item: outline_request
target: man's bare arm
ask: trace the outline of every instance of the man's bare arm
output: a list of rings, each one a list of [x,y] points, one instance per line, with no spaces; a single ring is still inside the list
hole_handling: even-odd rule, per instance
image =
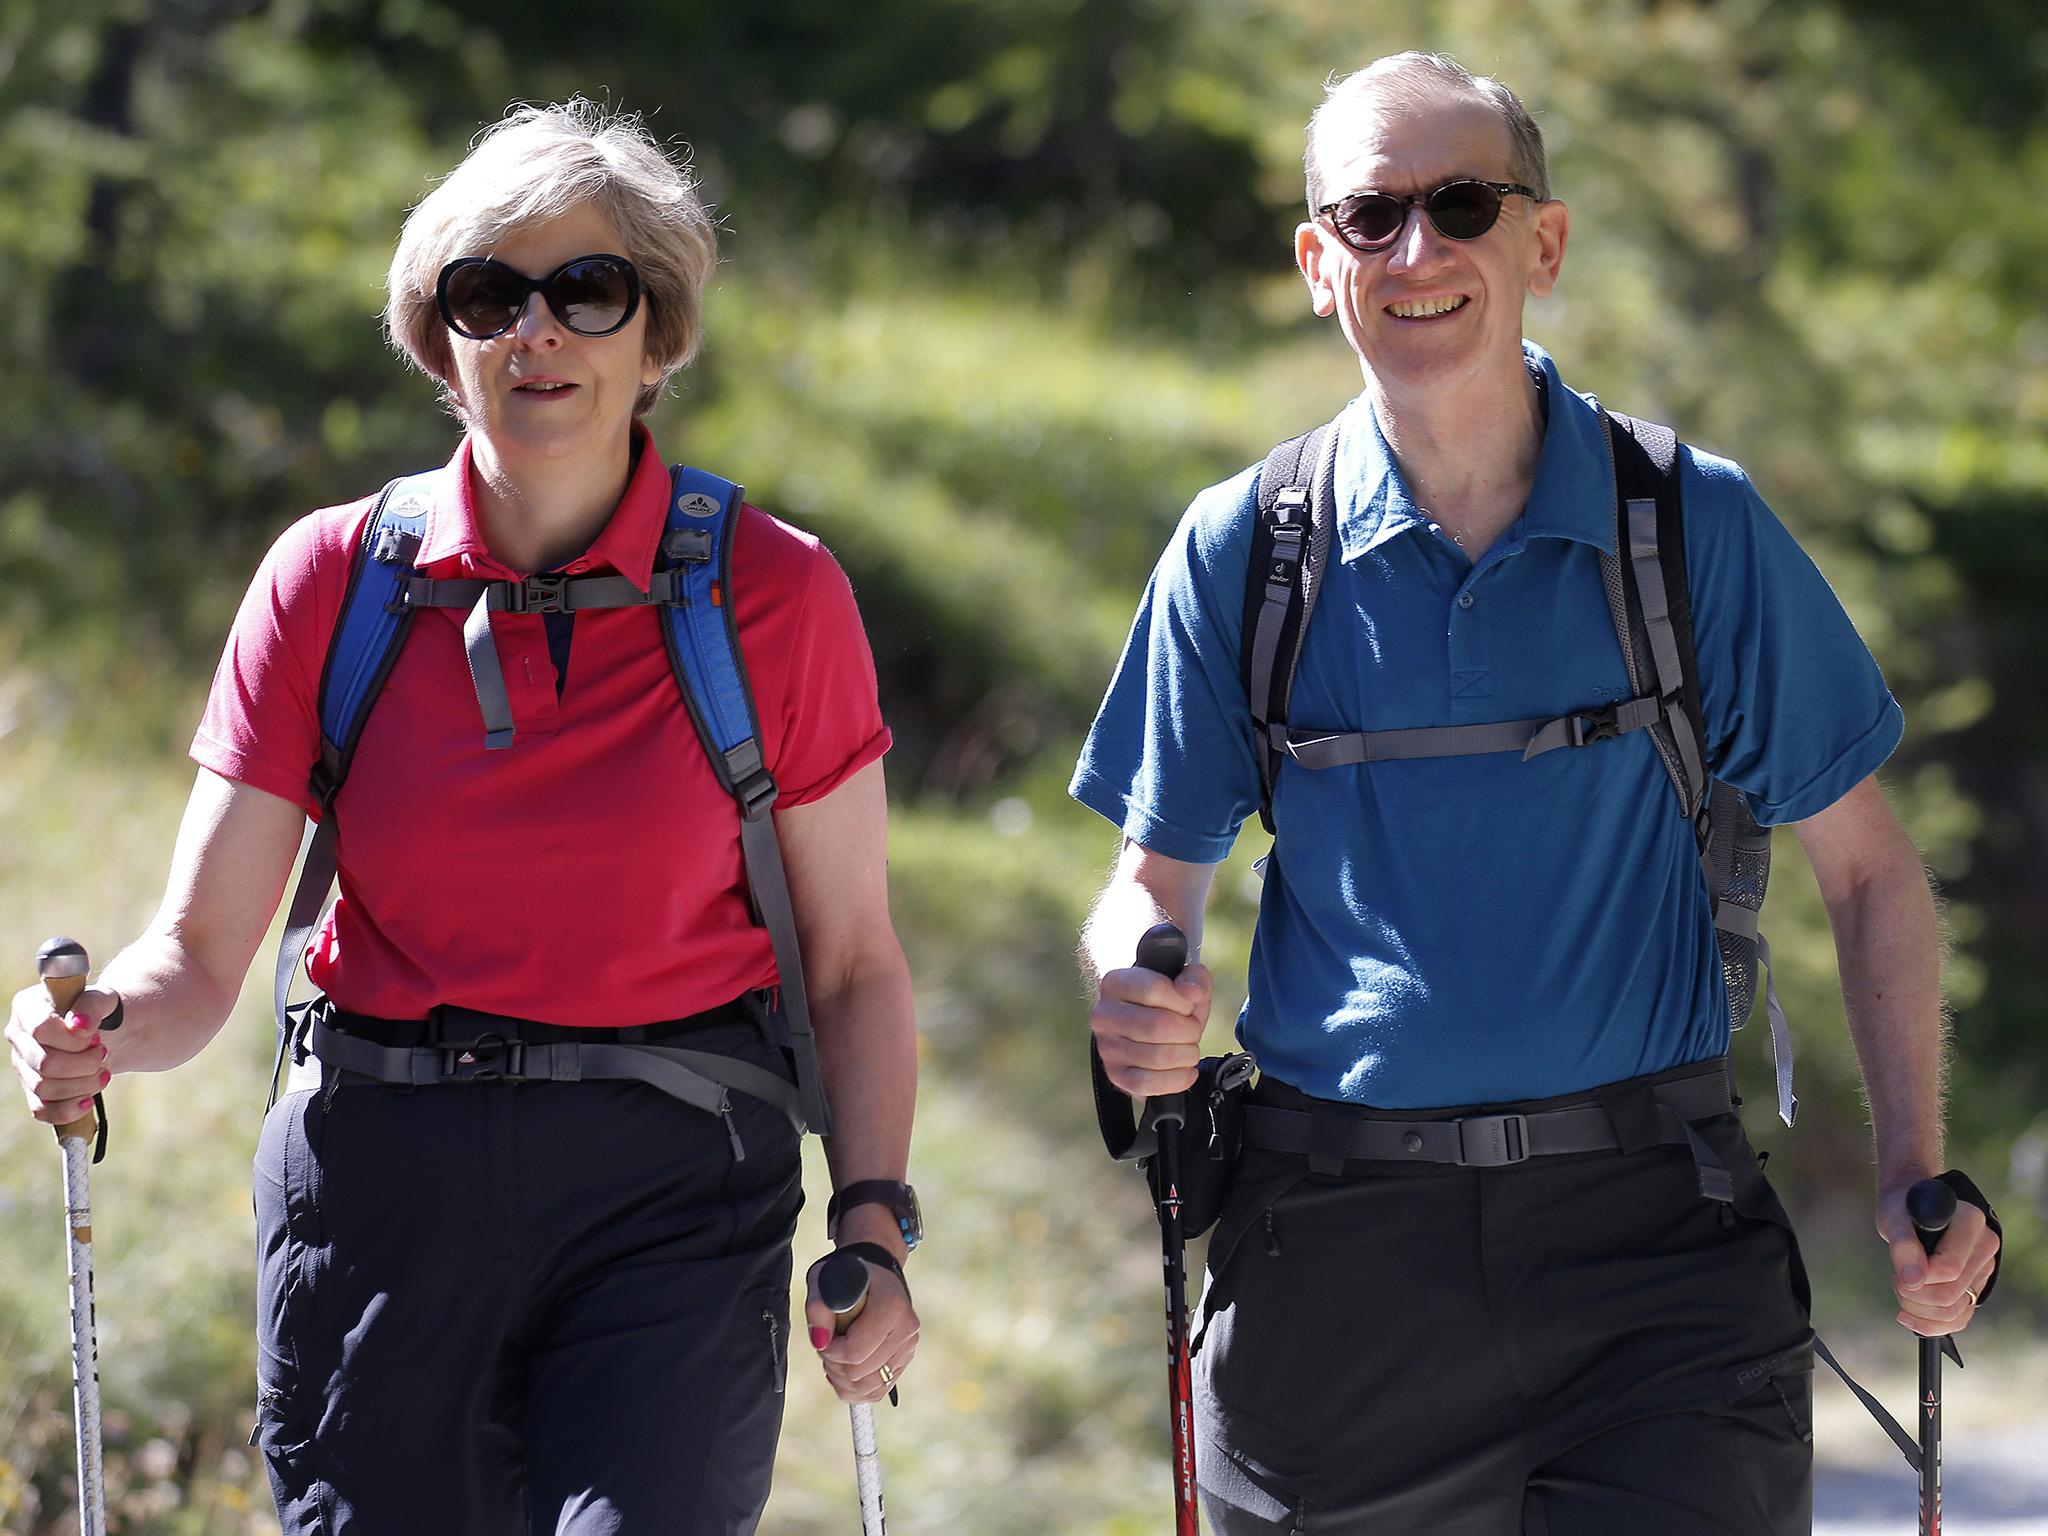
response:
[[[1848,1023],[1860,1064],[1872,1121],[1877,1169],[1877,1230],[1890,1246],[1903,1323],[1923,1333],[1946,1333],[1966,1325],[1974,1305],[1964,1290],[1982,1291],[1998,1246],[1975,1207],[1962,1206],[1934,1256],[1925,1255],[1904,1210],[1905,1190],[1944,1168],[1942,1079],[1946,1032],[1940,994],[1940,938],[1933,898],[1922,862],[1873,775],[1832,806],[1795,826],[1820,888],[1834,934]]]

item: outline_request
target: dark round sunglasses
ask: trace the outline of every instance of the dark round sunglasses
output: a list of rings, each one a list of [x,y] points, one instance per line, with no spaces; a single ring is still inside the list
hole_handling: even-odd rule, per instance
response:
[[[1435,229],[1447,238],[1464,241],[1479,239],[1496,224],[1506,195],[1522,195],[1539,202],[1545,200],[1533,189],[1520,184],[1460,178],[1446,182],[1430,191],[1398,198],[1381,192],[1362,191],[1316,209],[1319,217],[1327,218],[1341,239],[1358,251],[1372,253],[1390,246],[1404,226],[1409,207],[1420,204]]]
[[[489,340],[515,327],[532,293],[539,292],[556,318],[569,330],[584,337],[606,337],[627,325],[637,310],[641,294],[639,275],[629,260],[613,254],[592,254],[569,260],[542,277],[534,279],[495,259],[469,256],[450,262],[439,274],[436,296],[440,315],[450,329],[469,339]]]

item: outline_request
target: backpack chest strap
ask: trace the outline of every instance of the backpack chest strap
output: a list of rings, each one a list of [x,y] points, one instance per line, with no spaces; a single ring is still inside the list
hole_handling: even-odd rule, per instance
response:
[[[1519,752],[1525,761],[1557,749],[1582,747],[1647,728],[1664,720],[1664,701],[1646,697],[1548,719],[1542,717],[1458,726],[1409,728],[1369,732],[1297,732],[1279,722],[1267,728],[1271,747],[1312,770],[1375,762]]]
[[[408,575],[401,582],[397,601],[407,609],[440,608],[472,609],[483,599],[490,611],[524,614],[572,613],[589,610],[663,605],[687,600],[676,571],[654,571],[646,592],[622,575],[594,576],[535,575],[519,580],[453,579]]]
[[[517,739],[512,709],[491,629],[491,616],[496,613],[547,615],[606,609],[670,605],[687,600],[678,571],[655,571],[645,592],[622,575],[596,576],[533,575],[520,579],[447,579],[408,574],[400,578],[395,603],[405,611],[432,608],[467,610],[463,626],[465,653],[485,730],[486,750],[508,749]]]

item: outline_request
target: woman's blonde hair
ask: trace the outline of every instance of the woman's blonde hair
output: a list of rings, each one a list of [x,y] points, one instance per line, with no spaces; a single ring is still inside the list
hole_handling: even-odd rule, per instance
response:
[[[436,308],[436,287],[441,268],[458,256],[483,254],[523,225],[551,220],[587,204],[607,216],[639,272],[647,315],[645,353],[663,370],[660,380],[640,390],[635,413],[648,411],[674,374],[690,363],[700,343],[700,296],[717,261],[716,232],[686,159],[672,158],[644,127],[639,116],[612,112],[580,96],[550,107],[518,106],[480,135],[466,158],[407,215],[389,271],[384,326],[391,342],[409,361],[442,383],[445,402],[452,363],[447,330]]]

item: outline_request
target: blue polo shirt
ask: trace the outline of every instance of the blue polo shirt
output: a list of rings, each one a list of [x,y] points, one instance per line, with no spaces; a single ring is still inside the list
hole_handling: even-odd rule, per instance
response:
[[[1693,833],[1647,732],[1523,760],[1517,752],[1309,770],[1284,760],[1274,794],[1278,836],[1265,883],[1239,1037],[1267,1072],[1311,1094],[1397,1109],[1549,1097],[1713,1057],[1727,1049],[1729,1008]],[[1529,365],[1541,374],[1549,410],[1534,487],[1521,517],[1474,563],[1414,503],[1364,395],[1339,418],[1336,540],[1299,668],[1290,716],[1296,730],[1372,731],[1555,716],[1631,696],[1597,561],[1614,544],[1614,469],[1592,401],[1564,388],[1548,355],[1525,342]],[[1882,763],[1902,737],[1902,713],[1828,584],[1733,463],[1687,448],[1680,455],[1689,577],[1710,762],[1770,826],[1825,810]],[[1198,495],[1154,572],[1070,791],[1147,849],[1188,862],[1220,862],[1259,803],[1259,780],[1239,659],[1247,564],[1256,515],[1256,466]]]

